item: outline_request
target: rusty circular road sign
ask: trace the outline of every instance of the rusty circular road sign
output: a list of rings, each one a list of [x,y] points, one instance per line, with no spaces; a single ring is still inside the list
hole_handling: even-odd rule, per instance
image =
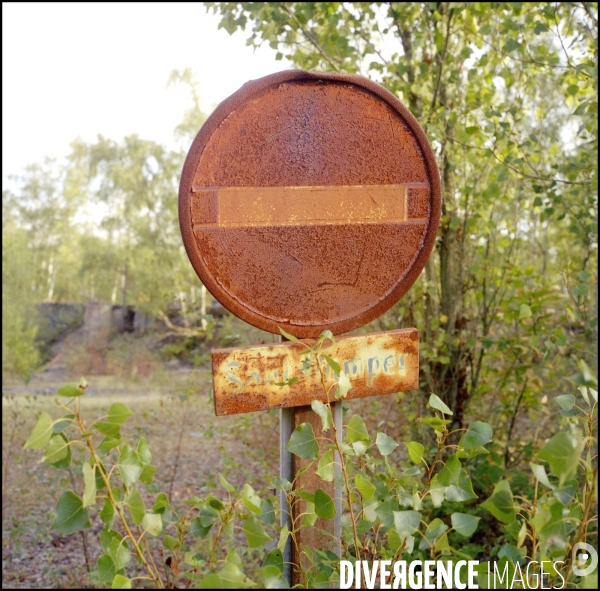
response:
[[[434,245],[440,217],[441,194],[439,174],[432,148],[416,119],[394,95],[376,83],[357,75],[289,70],[249,82],[219,105],[198,133],[188,153],[182,173],[179,194],[179,218],[185,249],[198,276],[216,299],[238,317],[262,329],[278,334],[278,326],[297,337],[314,337],[327,328],[337,335],[363,325],[385,312],[403,296],[420,274]]]

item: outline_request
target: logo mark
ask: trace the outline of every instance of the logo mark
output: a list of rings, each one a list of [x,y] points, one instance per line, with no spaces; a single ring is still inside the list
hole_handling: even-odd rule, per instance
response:
[[[598,555],[595,549],[589,544],[582,542],[578,542],[573,546],[572,553],[573,574],[583,577],[593,573],[597,567],[598,561]]]

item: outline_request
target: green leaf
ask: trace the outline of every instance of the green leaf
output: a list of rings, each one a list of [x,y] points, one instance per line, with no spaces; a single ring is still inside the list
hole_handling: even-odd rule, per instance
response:
[[[293,377],[283,382],[279,382],[274,385],[276,385],[280,387],[286,386],[290,386],[294,384],[299,381],[299,378],[297,377]]]
[[[162,531],[162,519],[160,514],[150,513],[145,513],[141,523],[143,529],[151,535],[155,537],[159,535]]]
[[[326,362],[329,367],[334,371],[336,375],[340,376],[340,371],[341,369],[339,363],[337,362],[327,355],[324,354],[322,355]]]
[[[220,516],[217,511],[211,507],[206,505],[200,511],[200,516],[199,516],[201,524],[205,527],[213,524],[214,520]]]
[[[457,484],[459,479],[461,466],[460,462],[455,454],[452,454],[448,459],[437,476],[440,483],[444,486],[449,486],[452,484]]]
[[[503,527],[515,540],[518,540],[519,532],[521,527],[519,522],[517,519]]]
[[[83,508],[95,504],[96,500],[96,489],[95,466],[92,467],[89,463],[85,462],[82,467],[84,483],[84,490],[82,502]]]
[[[449,529],[447,525],[439,518],[435,518],[427,525],[427,529],[425,533],[425,538],[430,541],[434,541],[445,533]],[[425,543],[424,548],[428,547],[428,543]]]
[[[469,449],[459,448],[456,453],[458,459],[469,459],[475,457],[479,455],[488,455],[490,452],[483,447],[478,447],[473,449]]]
[[[548,477],[544,468],[542,465],[531,462],[529,464],[535,477],[539,481],[548,488],[553,489],[553,485],[549,481]]]
[[[278,570],[283,571],[284,566],[283,559],[283,555],[281,551],[277,548],[273,548],[269,553],[265,559],[262,566],[264,567],[269,566],[275,566]]]
[[[201,519],[198,517],[196,517],[191,520],[190,525],[190,530],[193,535],[199,537],[203,539],[206,537],[212,526],[212,523],[207,525],[203,525]]]
[[[524,520],[518,533],[517,538],[517,547],[519,548],[522,546],[525,541],[527,534],[527,522]]]
[[[304,515],[302,517],[301,523],[301,527],[312,527],[318,518],[317,513],[316,515],[315,509],[314,502],[307,501],[305,507]]]
[[[271,541],[271,537],[267,535],[262,525],[255,516],[251,515],[245,522],[242,529],[246,537],[247,543],[250,548],[256,548],[261,546],[267,542]]]
[[[396,499],[389,499],[379,505],[375,510],[376,514],[379,518],[383,524],[386,528],[392,527],[394,520],[394,511],[399,511],[399,505]]]
[[[60,463],[68,458],[67,466],[69,465],[71,456],[69,443],[65,435],[61,433],[52,436],[41,460],[58,467],[63,467]]]
[[[360,474],[355,475],[355,483],[357,488],[364,499],[370,499],[376,491],[376,487],[370,482]]]
[[[141,475],[140,473],[139,479],[142,483],[146,485],[150,485],[153,481],[154,477],[157,467],[152,465],[146,465],[143,469]]]
[[[113,403],[109,409],[107,418],[110,423],[114,423],[120,425],[126,421],[133,413],[126,406],[121,403]]]
[[[532,313],[531,309],[528,305],[524,304],[520,304],[519,315],[519,319],[523,319],[532,317]]]
[[[322,429],[324,433],[329,430],[331,426],[331,414],[327,406],[322,402],[314,399],[311,403],[311,407],[314,412],[321,418],[322,422]]]
[[[152,507],[152,511],[158,513],[164,513],[168,509],[170,509],[170,503],[168,497],[163,493],[159,493]]]
[[[504,50],[506,53],[510,53],[516,50],[520,47],[520,43],[515,39],[510,38],[506,43],[504,46]]]
[[[121,477],[125,485],[130,486],[138,480],[143,470],[143,466],[136,452],[134,451],[126,445],[122,448],[119,460],[119,466]]]
[[[212,495],[208,495],[206,498],[208,505],[217,511],[222,511],[226,508],[225,507],[221,500],[216,497]]]
[[[419,465],[422,461],[424,452],[424,447],[421,443],[415,442],[411,442],[405,444],[408,449],[409,455],[412,462]]]
[[[97,422],[92,425],[95,429],[113,439],[120,439],[120,427],[118,424],[105,422]]]
[[[474,492],[471,480],[464,469],[460,469],[458,482],[449,486],[445,492],[445,499],[452,502],[462,502],[478,498]]]
[[[330,482],[334,480],[335,472],[335,465],[333,457],[333,450],[328,450],[321,458],[318,464],[318,468],[316,472],[319,477],[326,482]]]
[[[242,561],[235,548],[231,548],[227,554],[225,561],[228,563],[234,564],[240,568],[244,567]]]
[[[445,493],[448,487],[443,485],[439,481],[438,475],[435,475],[431,481],[429,489],[429,494],[430,494],[433,506],[437,508],[441,506],[443,502],[445,497]]]
[[[75,419],[75,415],[69,414],[60,419],[53,424],[53,433],[56,434],[63,432],[65,429],[74,423],[73,419]]]
[[[335,338],[331,330],[325,330],[320,333],[320,334],[317,341],[321,342],[325,341],[327,339],[331,340],[334,344],[335,342]]]
[[[429,399],[429,405],[433,408],[443,413],[443,414],[452,415],[453,413],[447,405],[436,395],[432,393]]]
[[[350,443],[358,442],[359,441],[370,442],[370,438],[365,424],[362,418],[358,414],[354,414],[351,418],[348,423],[346,431],[347,438]]]
[[[115,537],[108,545],[106,549],[107,552],[111,557],[115,566],[116,570],[120,570],[129,564],[131,560],[131,554],[127,547],[127,543],[124,539]]]
[[[576,401],[575,396],[568,394],[566,395],[562,395],[554,398],[555,402],[559,405],[562,410],[566,411],[570,411],[574,406]]]
[[[312,426],[308,423],[302,423],[294,430],[286,447],[287,450],[296,455],[304,459],[313,459],[317,458],[319,449]]]
[[[131,580],[124,576],[120,574],[116,574],[112,583],[111,588],[114,589],[132,589],[132,584]]]
[[[170,550],[174,551],[178,549],[181,545],[178,539],[173,536],[169,535],[165,535],[162,542],[164,547],[165,547]]]
[[[472,515],[455,512],[451,516],[452,525],[455,531],[461,535],[468,538],[476,531],[480,518]]]
[[[280,327],[278,327],[279,330],[283,337],[289,341],[298,342],[298,339],[294,336],[288,333]]]
[[[421,513],[416,511],[394,511],[394,527],[398,534],[403,538],[414,533],[419,529],[421,518]]]
[[[98,559],[98,577],[100,581],[104,583],[111,583],[115,577],[116,571],[114,564],[111,557],[106,554],[102,554]]]
[[[453,421],[449,420],[440,419],[436,417],[426,417],[422,418],[418,418],[418,421],[429,425],[434,428],[435,432],[442,433],[444,430],[446,425],[451,423]]]
[[[580,437],[576,437],[561,431],[548,441],[537,455],[538,459],[545,461],[550,465],[551,473],[558,476],[561,486],[566,480],[570,480],[575,475],[583,448],[583,439]]]
[[[493,495],[480,505],[489,511],[496,518],[505,523],[512,523],[515,519],[516,514],[514,504],[512,493],[510,485],[507,481],[501,481],[495,485]]]
[[[100,518],[107,528],[111,528],[114,520],[115,511],[113,506],[109,498],[105,497],[104,501],[104,505],[100,513]]]
[[[63,387],[58,390],[57,393],[62,396],[67,397],[76,397],[80,396],[84,393],[85,389],[80,388],[80,386],[76,384],[70,384]]]
[[[275,522],[275,514],[273,505],[270,499],[264,499],[261,504],[261,514],[259,518],[261,522],[267,525],[273,525]]]
[[[126,499],[126,503],[129,509],[130,514],[133,521],[136,526],[141,524],[146,513],[145,505],[141,496],[137,488],[133,487],[130,492]]]
[[[218,574],[214,573],[210,573],[204,577],[198,582],[197,587],[199,589],[223,589],[225,588]]]
[[[147,465],[151,463],[152,457],[145,438],[141,438],[138,444],[137,451],[138,456],[143,465]]]
[[[382,456],[386,456],[392,453],[398,446],[398,445],[392,438],[382,432],[378,432],[376,439],[376,444]]]
[[[117,531],[107,528],[103,528],[100,532],[99,538],[102,546],[104,550],[108,550],[107,549],[110,543],[114,540],[123,540],[122,536]]]
[[[345,372],[341,371],[339,374],[338,383],[338,387],[334,395],[337,400],[342,399],[346,397],[348,392],[351,388],[351,384],[349,379]]]
[[[277,566],[271,565],[263,567],[262,571],[264,582],[264,589],[289,589],[290,587],[288,581],[284,578],[281,570]]]
[[[356,524],[357,535],[361,536],[368,532],[372,527],[373,526],[373,522],[367,520],[361,519],[359,519]]]
[[[108,451],[116,447],[126,440],[123,438],[115,439],[107,436],[102,442],[98,448],[101,451]]]
[[[235,488],[230,484],[228,482],[221,474],[218,475],[220,482],[225,489],[229,492],[234,492]]]
[[[49,442],[53,433],[53,422],[51,416],[46,412],[42,412],[33,430],[24,445],[24,449],[40,449],[45,447]]]
[[[246,507],[251,511],[257,515],[261,515],[262,512],[261,507],[261,500],[250,484],[246,483],[243,490],[242,495],[242,499]]]
[[[315,512],[318,517],[329,519],[334,517],[336,513],[335,505],[332,499],[326,492],[319,488],[315,490],[314,498]]]
[[[284,551],[287,540],[290,534],[289,529],[287,523],[281,528],[279,539],[277,546],[277,548],[280,552]]]
[[[467,449],[474,449],[485,445],[491,441],[493,432],[491,427],[488,423],[477,421],[470,425],[466,433],[465,432],[459,444],[459,445]]]
[[[67,491],[60,496],[57,503],[54,520],[51,529],[65,535],[71,533],[78,531],[86,530],[90,528],[90,523],[88,511],[83,507],[83,503],[81,499],[71,491]]]
[[[588,405],[590,405],[590,400],[588,394],[588,389],[584,386],[579,386],[578,389],[582,395],[582,396]],[[55,430],[56,432],[56,427]]]
[[[517,547],[511,544],[504,544],[497,554],[498,558],[507,557],[513,564],[524,564],[524,552],[520,551]],[[499,568],[498,572],[501,572]]]
[[[236,589],[247,588],[255,585],[251,580],[246,577],[240,569],[239,566],[229,561],[222,570],[218,574],[223,589]]]

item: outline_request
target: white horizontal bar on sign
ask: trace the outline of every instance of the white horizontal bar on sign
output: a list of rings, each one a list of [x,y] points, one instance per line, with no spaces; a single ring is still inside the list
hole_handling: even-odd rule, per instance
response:
[[[366,224],[404,222],[407,220],[407,185],[328,186],[268,187],[193,187],[194,193],[208,195],[217,203],[213,205],[216,217],[213,223],[220,227],[274,226],[340,224]]]

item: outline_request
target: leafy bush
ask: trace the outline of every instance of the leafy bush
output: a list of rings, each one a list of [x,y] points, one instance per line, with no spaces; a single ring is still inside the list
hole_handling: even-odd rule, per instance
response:
[[[290,438],[287,449],[308,463],[325,484],[335,480],[346,505],[341,517],[343,560],[433,560],[443,557],[488,560],[493,557],[514,578],[526,561],[551,560],[554,565],[551,583],[561,577],[575,585],[569,550],[595,532],[597,458],[596,453],[597,391],[580,387],[580,397],[569,395],[556,398],[566,427],[549,439],[535,457],[522,496],[512,493],[516,481],[499,473],[487,482],[480,476],[502,456],[494,452],[492,426],[479,420],[457,433],[457,443],[452,443],[451,410],[433,393],[428,400],[432,413],[419,421],[434,433],[434,447],[413,440],[400,444],[384,432],[370,433],[362,417],[355,413],[347,420],[344,438],[333,421],[331,402],[345,397],[350,385],[339,365],[324,352],[331,334],[324,333],[314,346],[303,351],[306,369],[316,364],[324,384],[327,365],[336,373],[335,390],[327,391],[327,403],[313,401],[312,408],[320,416],[326,437],[318,442],[311,424],[299,424]],[[294,545],[302,528],[312,527],[318,518],[335,519],[336,507],[332,497],[320,487],[314,491],[300,490],[292,483],[278,478],[276,486],[283,491],[294,516],[290,526],[276,527],[277,499],[261,498],[248,482],[238,491],[219,473],[224,497],[194,495],[178,507],[154,484],[155,468],[147,439],[127,437],[122,428],[132,413],[122,403],[114,403],[104,415],[90,422],[82,414],[80,399],[88,385],[83,381],[59,389],[57,403],[66,414],[55,421],[44,411],[24,447],[44,451],[42,460],[66,470],[77,453],[82,453],[83,495],[66,490],[58,499],[52,529],[64,534],[90,529],[93,518],[103,521],[100,539],[104,552],[98,560],[92,581],[122,588],[149,581],[158,588],[196,585],[200,588],[254,586],[257,582],[268,587],[286,586],[282,553],[289,538]],[[300,548],[306,561],[297,566],[301,586],[312,587],[339,581],[339,557],[324,548]],[[480,529],[482,520],[500,534],[502,545],[488,542]],[[263,567],[252,570],[254,581],[247,574],[258,557]],[[484,587],[487,570],[480,570],[479,583]],[[477,492],[488,491],[483,502]],[[539,577],[539,568],[527,574]],[[294,511],[299,503],[303,512]]]

